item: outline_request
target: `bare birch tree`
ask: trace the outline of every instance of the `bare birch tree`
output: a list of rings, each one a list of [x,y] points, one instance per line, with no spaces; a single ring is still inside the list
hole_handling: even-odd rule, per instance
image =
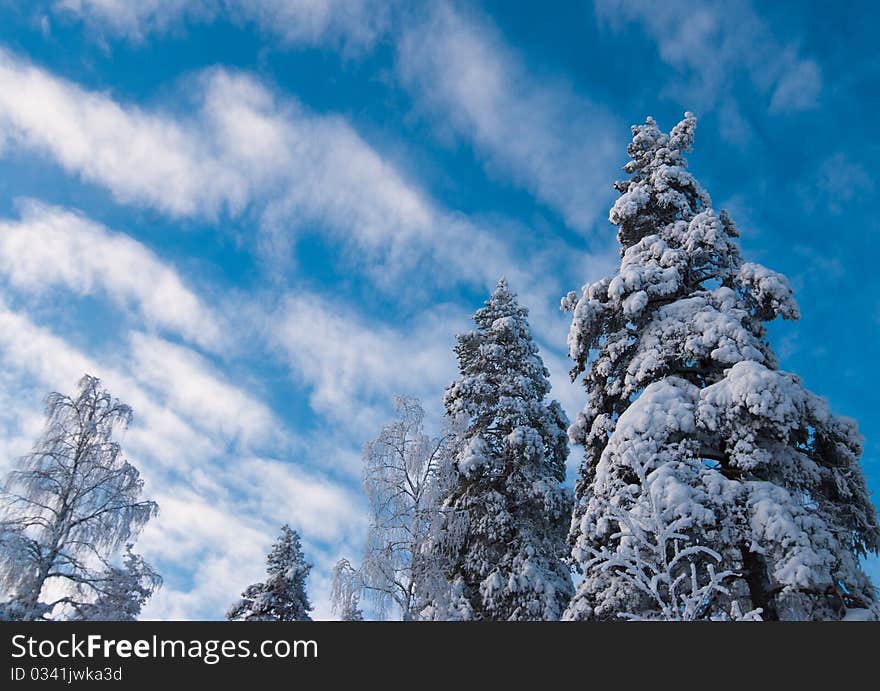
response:
[[[81,617],[90,605],[110,597],[109,586],[118,587],[120,579],[107,577],[115,572],[112,560],[157,512],[157,503],[141,498],[143,483],[139,471],[121,456],[119,444],[112,439],[115,432],[126,428],[132,417],[131,408],[112,397],[95,377],[84,375],[75,398],[55,392],[47,397],[45,431],[30,454],[21,459],[20,467],[10,473],[0,494],[0,587],[12,596],[3,608],[5,618],[30,620],[61,616]],[[139,581],[155,588],[157,581],[152,577]]]
[[[341,621],[363,621],[363,614],[360,608],[360,597],[363,590],[363,584],[360,572],[352,566],[348,560],[344,558],[338,561],[334,567],[332,579],[331,594],[332,612],[338,616]]]
[[[398,397],[395,402],[398,418],[383,428],[377,438],[366,445],[364,453],[364,485],[370,508],[370,523],[364,560],[361,571],[366,592],[377,608],[379,616],[386,616],[389,605],[394,605],[401,620],[417,619],[417,603],[418,581],[429,565],[423,563],[426,557],[422,547],[427,537],[433,511],[437,509],[438,497],[436,478],[454,437],[450,432],[432,438],[424,433],[424,412],[418,400],[410,397]]]

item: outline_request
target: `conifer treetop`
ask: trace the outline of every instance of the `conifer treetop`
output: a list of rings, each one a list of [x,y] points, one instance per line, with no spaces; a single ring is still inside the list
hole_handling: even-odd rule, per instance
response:
[[[255,583],[245,589],[240,600],[226,613],[229,620],[275,621],[310,621],[309,612],[312,608],[306,593],[306,581],[312,566],[305,559],[298,533],[285,523],[267,558],[267,578],[265,582]]]

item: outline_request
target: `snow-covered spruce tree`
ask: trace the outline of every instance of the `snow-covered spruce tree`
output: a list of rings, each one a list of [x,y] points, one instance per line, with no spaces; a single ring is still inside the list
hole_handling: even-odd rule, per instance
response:
[[[668,576],[673,582],[681,572],[705,574],[708,566],[725,573],[724,588],[700,614],[706,618],[759,609],[765,619],[838,619],[847,607],[876,608],[876,595],[858,560],[880,546],[880,531],[859,464],[862,441],[854,421],[832,415],[825,401],[805,389],[798,377],[781,371],[766,337],[765,321],[800,316],[785,277],[741,258],[734,224],[726,212],[714,213],[708,194],[688,171],[684,155],[692,145],[696,119],[689,113],[667,136],[651,120],[634,128],[626,180],[615,184],[621,195],[609,213],[621,246],[621,263],[615,274],[568,295],[562,306],[574,313],[568,341],[574,377],[583,375],[588,401],[568,432],[573,442],[584,446],[570,536],[575,560],[587,569],[565,616],[569,619],[614,619],[623,611],[644,617],[665,616],[655,600],[626,577],[619,563],[637,544],[629,524],[650,525],[652,511],[694,549]],[[674,607],[667,583],[664,597]],[[675,541],[665,554],[671,560]]]
[[[338,616],[341,621],[363,621],[363,614],[360,608],[360,596],[363,589],[363,584],[361,575],[346,558],[341,558],[334,567],[332,577],[331,594],[332,612]]]
[[[456,350],[461,376],[446,390],[445,407],[449,418],[464,418],[466,426],[452,466],[454,475],[446,491],[436,528],[432,533],[432,553],[442,562],[449,587],[449,602],[428,604],[435,617],[451,616],[481,620],[558,620],[572,595],[570,570],[566,563],[566,521],[572,505],[569,494],[563,487],[567,454],[566,417],[558,403],[544,400],[550,390],[549,376],[530,333],[527,313],[502,279],[486,304],[473,315],[477,330],[459,336]]]
[[[44,433],[32,451],[8,477],[0,495],[0,586],[12,596],[3,607],[6,617],[24,620],[77,617],[108,596],[108,574],[114,573],[113,559],[157,511],[156,503],[141,498],[143,482],[137,469],[121,457],[119,445],[113,439],[114,432],[127,427],[133,411],[103,389],[97,378],[86,375],[80,382],[76,397],[53,393],[47,398],[47,421]],[[112,576],[114,592],[121,585]],[[145,575],[149,567],[139,561]]]
[[[312,566],[305,561],[299,534],[287,525],[283,525],[280,536],[267,557],[267,578],[264,582],[253,584],[247,587],[238,602],[230,608],[226,615],[228,620],[245,621],[311,621],[309,614],[312,608],[306,592],[306,581]]]
[[[385,616],[389,606],[393,604],[399,617],[405,621],[417,618],[417,595],[420,583],[431,566],[423,549],[428,529],[439,502],[436,479],[438,470],[445,462],[453,435],[446,431],[434,438],[424,433],[424,412],[418,399],[401,396],[394,401],[398,417],[382,429],[377,437],[366,445],[364,451],[364,486],[369,504],[370,522],[361,573],[365,593],[375,605],[379,616]]]

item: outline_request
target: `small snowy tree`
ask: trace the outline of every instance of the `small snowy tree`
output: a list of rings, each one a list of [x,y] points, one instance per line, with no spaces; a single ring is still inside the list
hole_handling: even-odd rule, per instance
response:
[[[114,432],[125,428],[131,420],[132,410],[105,391],[97,378],[86,375],[80,382],[76,398],[53,392],[47,399],[47,422],[45,431],[31,453],[21,460],[20,467],[10,473],[0,496],[0,585],[12,595],[4,607],[7,617],[25,620],[69,616],[71,612],[82,612],[107,596],[108,574],[113,573],[112,558],[158,512],[156,503],[141,498],[143,482],[137,469],[121,457],[119,445],[113,441]],[[51,599],[41,599],[51,590]]]
[[[420,580],[430,568],[423,547],[431,520],[437,506],[437,475],[449,450],[454,435],[448,432],[432,438],[424,433],[424,412],[418,400],[410,397],[398,397],[395,402],[398,418],[383,428],[377,438],[366,445],[364,452],[364,485],[370,508],[370,523],[361,574],[366,593],[376,605],[379,616],[384,616],[389,605],[393,603],[401,620],[411,620],[417,617],[417,594]]]
[[[667,136],[652,119],[634,128],[626,180],[615,184],[621,194],[611,210],[610,221],[617,226],[622,258],[616,273],[564,298],[563,307],[574,313],[568,341],[574,377],[583,375],[588,401],[569,431],[572,441],[584,447],[571,530],[574,558],[586,571],[565,617],[571,619],[611,619],[622,613],[655,613],[657,600],[625,574],[633,539],[629,533],[658,505],[678,537],[664,545],[663,559],[676,559],[675,544],[689,546],[677,558],[684,571],[726,573],[724,591],[714,590],[713,602],[700,616],[759,609],[767,619],[839,619],[847,607],[874,607],[877,597],[858,560],[880,546],[880,530],[859,464],[862,440],[853,421],[830,414],[825,401],[806,390],[796,376],[781,372],[766,336],[765,321],[799,317],[786,277],[740,258],[737,229],[726,212],[714,213],[708,194],[688,171],[684,155],[692,145],[696,119],[689,113]],[[682,603],[669,596],[669,618],[683,617]]]
[[[343,558],[338,561],[334,567],[332,576],[331,595],[332,611],[342,621],[363,621],[363,614],[359,606],[360,595],[363,589],[361,574],[352,566],[348,560]]]
[[[143,606],[156,589],[161,585],[162,579],[141,556],[132,552],[132,545],[128,544],[126,548],[124,559],[121,567],[111,566],[107,568],[102,577],[94,584],[100,593],[94,602],[77,605],[72,619],[104,621],[136,621]]]
[[[313,565],[306,563],[302,549],[300,535],[285,524],[278,539],[267,557],[267,577],[265,581],[248,586],[237,603],[231,607],[227,613],[227,619],[241,621],[311,621],[309,614],[312,608],[306,593],[306,581]]]
[[[428,601],[425,611],[433,617],[496,620],[558,620],[572,594],[570,571],[566,564],[565,523],[572,503],[563,485],[567,455],[566,418],[558,403],[544,400],[550,390],[549,376],[530,333],[526,312],[502,279],[485,305],[473,316],[478,329],[458,337],[456,349],[461,375],[446,391],[445,406],[448,417],[464,419],[466,425],[452,465],[452,477],[446,484],[444,499],[433,530],[430,553],[442,565],[448,588],[443,601]]]

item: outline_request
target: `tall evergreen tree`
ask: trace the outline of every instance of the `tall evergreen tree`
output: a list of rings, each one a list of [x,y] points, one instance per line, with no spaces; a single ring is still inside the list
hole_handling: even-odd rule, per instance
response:
[[[573,592],[569,568],[565,562],[565,524],[571,505],[569,494],[562,486],[568,449],[566,435],[567,420],[558,402],[544,400],[550,390],[549,375],[540,357],[527,320],[527,313],[502,279],[486,304],[475,313],[476,330],[458,337],[456,350],[461,376],[446,390],[445,405],[447,416],[464,420],[465,428],[452,467],[433,540],[433,557],[443,560],[443,569],[449,588],[449,603],[431,602],[427,608],[438,618],[447,616],[483,620],[554,620],[560,617]]]
[[[713,592],[693,618],[722,617],[759,608],[765,619],[840,618],[846,607],[875,607],[877,597],[858,560],[880,546],[880,531],[859,464],[863,444],[854,421],[832,415],[824,400],[806,390],[798,377],[781,371],[766,337],[765,323],[777,318],[796,319],[800,315],[785,277],[740,257],[735,224],[725,212],[714,213],[709,196],[688,170],[684,154],[692,145],[696,119],[688,114],[667,136],[652,119],[633,129],[627,180],[614,184],[621,194],[609,214],[621,246],[621,263],[615,274],[568,295],[562,306],[574,313],[569,342],[573,378],[582,375],[588,402],[569,430],[572,441],[584,447],[570,537],[575,558],[587,571],[565,616],[571,619],[608,619],[623,612],[662,617],[661,600],[681,614],[692,593]],[[663,574],[653,581],[656,593],[638,585],[645,573]],[[711,572],[726,574],[710,588]]]
[[[227,619],[242,621],[311,621],[309,614],[312,608],[306,593],[306,581],[312,565],[306,562],[302,550],[300,536],[287,525],[283,525],[280,536],[267,557],[267,577],[265,581],[248,586],[237,603],[231,607],[227,614]]]
[[[31,453],[9,475],[0,494],[0,587],[11,593],[11,598],[3,607],[4,617],[25,620],[73,616],[82,617],[84,611],[95,611],[91,604],[108,596],[108,575],[119,571],[111,564],[122,546],[126,545],[157,512],[157,503],[141,498],[143,482],[137,469],[122,457],[119,444],[112,439],[115,432],[128,426],[133,411],[101,387],[100,380],[86,374],[79,383],[79,393],[74,397],[52,392],[47,399],[47,420],[45,431]],[[110,577],[115,593],[119,595],[119,579]]]

